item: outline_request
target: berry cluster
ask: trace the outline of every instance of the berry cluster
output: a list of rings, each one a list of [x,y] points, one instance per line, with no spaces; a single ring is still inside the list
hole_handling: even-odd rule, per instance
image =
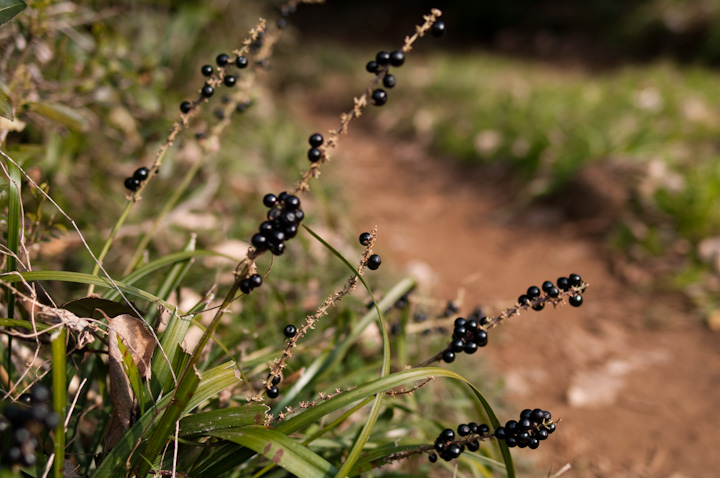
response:
[[[149,177],[149,169],[145,167],[141,167],[136,170],[131,177],[126,178],[124,182],[125,188],[132,192],[134,192],[138,190],[143,182]]]
[[[526,305],[530,305],[533,310],[539,311],[544,308],[546,299],[555,299],[560,295],[560,291],[566,292],[572,290],[578,292],[569,298],[570,305],[574,307],[579,307],[583,304],[582,291],[583,281],[580,275],[572,273],[567,277],[561,277],[557,279],[557,287],[550,281],[545,281],[542,285],[542,290],[536,286],[532,286],[527,289],[526,293],[519,296],[518,302],[521,306]],[[546,296],[541,299],[543,292]]]
[[[454,323],[454,329],[452,337],[452,341],[446,350],[442,352],[442,360],[446,363],[450,363],[454,361],[457,353],[462,353],[473,354],[479,349],[477,348],[486,346],[488,342],[488,335],[486,330],[479,326],[478,321],[474,318],[465,319],[459,316]]]
[[[243,69],[247,67],[249,62],[246,56],[239,56],[232,60],[226,53],[221,53],[216,58],[216,63],[218,67],[225,68],[229,65],[234,64],[236,68]],[[214,95],[215,90],[210,82],[206,82],[201,89],[201,97],[208,99]],[[215,70],[212,65],[206,64],[201,67],[200,71],[203,76],[208,78],[214,76]],[[238,76],[228,74],[223,77],[223,84],[228,87],[232,87],[236,85]],[[186,114],[190,113],[195,105],[189,101],[183,101],[180,105],[180,109],[181,113]],[[261,31],[256,39],[251,46],[251,49],[259,42],[260,47],[262,44]]]
[[[279,389],[277,386],[281,380],[281,376],[273,376],[272,374],[267,377],[266,390],[267,396],[272,399],[277,398],[280,393]],[[287,324],[283,331],[284,335],[289,339],[293,338],[297,335],[298,331],[297,327],[292,324]]]
[[[538,448],[540,442],[548,438],[548,435],[554,432],[556,428],[555,423],[551,421],[551,413],[538,408],[533,410],[526,409],[521,412],[519,421],[513,420],[507,421],[504,427],[500,427],[495,430],[494,434],[497,439],[504,439],[508,447],[530,448],[534,449]]]
[[[262,277],[258,274],[253,274],[241,280],[239,286],[240,290],[245,294],[249,294],[256,288],[262,285],[263,281]]]
[[[19,397],[18,402],[6,406],[0,419],[0,435],[3,447],[2,462],[11,465],[20,464],[24,466],[33,466],[36,461],[36,449],[38,444],[37,435],[44,429],[53,429],[59,425],[59,416],[54,412],[50,411],[48,407],[50,396],[50,390],[41,383],[35,385],[29,394],[24,394]]]
[[[251,239],[252,246],[259,252],[268,250],[274,255],[278,256],[283,254],[286,248],[285,241],[296,236],[298,228],[304,217],[304,213],[300,207],[301,203],[299,198],[286,192],[282,192],[277,196],[270,194],[264,195],[263,204],[270,209],[267,215],[267,220],[260,224],[258,232]]]
[[[428,457],[431,462],[436,462],[439,456],[446,461],[458,458],[466,449],[472,452],[479,450],[479,439],[485,438],[489,437],[489,429],[488,425],[471,422],[467,424],[460,424],[457,429],[457,435],[462,439],[455,441],[456,435],[452,429],[444,429],[435,441],[433,448],[437,453],[431,452]]]
[[[368,257],[366,262],[366,266],[371,270],[377,270],[380,266],[382,262],[381,256],[377,254],[373,254]],[[367,247],[372,239],[372,235],[369,232],[364,232],[360,234],[359,239],[360,244]]]
[[[318,133],[315,133],[310,136],[308,141],[310,146],[307,155],[309,161],[313,163],[318,162],[323,156],[323,152],[318,148],[323,144],[324,140],[322,135]]]
[[[396,85],[396,77],[389,72],[390,66],[395,67],[399,67],[403,65],[405,60],[405,54],[402,50],[397,50],[392,52],[382,51],[378,52],[375,59],[370,61],[366,65],[366,70],[370,73],[376,74],[378,76],[382,76],[382,81],[384,88],[391,89]],[[388,95],[385,89],[381,88],[375,88],[371,94],[371,98],[374,105],[381,106],[385,104],[388,99]],[[438,21],[433,24],[431,28],[432,36],[439,37],[445,33],[445,23]]]
[[[429,461],[434,463],[438,460],[438,456],[446,461],[458,458],[466,449],[472,452],[479,450],[479,440],[493,438],[505,440],[508,447],[515,447],[537,449],[540,441],[545,440],[556,428],[555,423],[551,421],[551,413],[540,409],[526,409],[521,412],[520,421],[510,420],[504,426],[498,427],[492,434],[488,425],[471,422],[467,424],[460,424],[457,428],[457,433],[451,429],[444,429],[434,442],[433,449],[428,455]]]

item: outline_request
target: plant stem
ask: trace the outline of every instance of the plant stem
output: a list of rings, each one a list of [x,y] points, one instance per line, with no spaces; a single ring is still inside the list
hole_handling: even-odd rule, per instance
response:
[[[67,390],[66,383],[66,340],[67,334],[66,329],[63,325],[51,345],[53,362],[52,373],[53,395],[53,407],[59,418],[59,422],[54,432],[54,453],[53,474],[54,478],[63,478],[64,474],[64,459],[66,439],[65,430],[65,414],[66,394]]]

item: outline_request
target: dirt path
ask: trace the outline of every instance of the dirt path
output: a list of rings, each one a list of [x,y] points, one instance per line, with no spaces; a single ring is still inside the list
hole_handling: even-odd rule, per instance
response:
[[[430,266],[436,279],[434,290],[439,298],[452,298],[463,284],[468,287],[464,313],[479,303],[492,312],[513,303],[526,288],[577,271],[591,286],[580,309],[568,307],[525,314],[490,333],[490,345],[483,351],[487,368],[505,379],[507,396],[519,409],[541,407],[564,419],[561,432],[553,436],[552,442],[532,454],[540,461],[534,476],[547,476],[547,470],[570,463],[575,471],[565,476],[706,478],[720,477],[720,458],[717,442],[720,419],[720,339],[705,329],[675,301],[634,291],[621,283],[609,272],[601,245],[577,234],[573,225],[547,227],[525,223],[503,224],[497,185],[481,171],[464,171],[449,161],[429,157],[419,145],[391,138],[384,133],[363,130],[355,124],[350,135],[343,138],[337,158],[324,173],[346,185],[357,230],[379,226],[380,241],[377,248],[386,263],[399,269],[418,269],[418,262]],[[464,374],[473,366],[466,355],[451,366]],[[334,127],[335,117],[317,116],[312,125]],[[528,455],[528,450],[516,450],[516,454]]]

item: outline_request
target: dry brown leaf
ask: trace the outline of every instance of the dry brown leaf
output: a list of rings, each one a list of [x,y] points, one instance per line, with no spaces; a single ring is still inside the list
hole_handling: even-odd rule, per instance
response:
[[[123,365],[123,355],[120,349],[118,337],[129,352],[138,369],[139,374],[147,379],[151,378],[150,360],[156,345],[154,337],[146,327],[143,321],[128,314],[122,314],[112,318],[108,317],[110,397],[113,403],[113,410],[107,428],[107,434],[105,440],[105,451],[112,449],[132,424],[135,405],[135,398],[127,375]]]

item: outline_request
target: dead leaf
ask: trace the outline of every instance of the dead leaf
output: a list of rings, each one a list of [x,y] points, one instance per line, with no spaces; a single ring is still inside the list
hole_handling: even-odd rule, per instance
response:
[[[147,379],[150,379],[150,360],[155,349],[156,343],[154,336],[147,328],[142,320],[127,314],[122,314],[112,318],[108,318],[109,332],[114,332],[119,335],[123,343],[129,350],[141,376]]]

